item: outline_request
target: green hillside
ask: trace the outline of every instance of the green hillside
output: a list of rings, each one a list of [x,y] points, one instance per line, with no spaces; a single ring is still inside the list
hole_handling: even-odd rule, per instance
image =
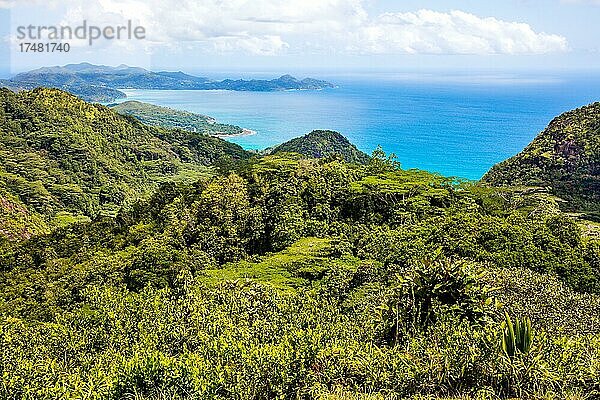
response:
[[[495,166],[482,178],[483,182],[498,186],[527,186],[548,187],[552,193],[568,201],[567,207],[571,209],[584,209],[600,211],[600,103],[596,103],[565,113],[554,119],[545,130],[538,135],[521,153]]]
[[[478,185],[419,170],[402,170],[395,158],[377,149],[364,165],[340,134],[320,131],[306,136],[284,151],[252,158],[239,147],[206,135],[149,127],[102,106],[87,104],[59,90],[40,89],[18,94],[3,92],[1,129],[0,252],[0,398],[13,399],[318,399],[592,399],[600,397],[600,237],[560,210],[556,198],[541,190]]]
[[[309,158],[322,158],[334,155],[338,155],[348,162],[353,163],[364,164],[368,162],[369,156],[359,150],[346,138],[338,132],[326,130],[315,130],[301,137],[296,138],[275,147],[269,150],[270,155],[282,152],[291,152],[298,153]]]
[[[195,179],[208,171],[207,166],[224,157],[238,159],[249,156],[238,146],[218,139],[181,131],[173,131],[145,126],[134,119],[122,116],[101,105],[85,103],[74,96],[58,90],[41,88],[16,94],[5,89],[0,90],[0,189],[9,195],[10,202],[26,205],[28,212],[35,212],[50,218],[57,216],[59,212],[69,212],[75,215],[95,216],[101,213],[114,213],[124,204],[153,190],[158,182],[168,179]]]
[[[170,129],[180,129],[201,134],[222,136],[242,134],[244,130],[237,126],[218,123],[211,117],[190,112],[172,109],[173,108],[163,107],[137,101],[127,101],[110,106],[114,111],[124,115],[131,115],[147,125],[160,127]]]

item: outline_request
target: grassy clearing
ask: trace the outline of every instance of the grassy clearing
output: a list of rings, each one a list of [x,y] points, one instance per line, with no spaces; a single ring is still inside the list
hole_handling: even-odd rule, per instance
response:
[[[224,281],[244,279],[249,279],[263,283],[269,283],[277,288],[290,289],[307,284],[313,278],[317,277],[325,271],[330,263],[331,239],[303,238],[281,252],[260,257],[258,261],[245,261],[225,264],[223,268],[206,270],[205,282],[216,284]]]

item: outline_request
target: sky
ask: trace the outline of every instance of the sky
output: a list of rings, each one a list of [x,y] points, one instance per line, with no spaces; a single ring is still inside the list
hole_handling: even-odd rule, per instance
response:
[[[444,69],[468,72],[474,69],[516,70],[600,70],[600,0],[505,0],[501,2],[468,0],[209,0],[0,0],[0,78],[42,66],[84,62],[108,65],[124,64],[158,70],[181,70],[187,72],[218,71],[340,71],[414,71]],[[89,39],[67,38],[59,42],[70,44],[70,52],[21,52],[22,42],[58,42],[49,38],[46,30],[41,37],[19,37],[19,27],[80,27],[84,20],[88,26],[113,29],[128,25],[144,28],[143,38],[97,39],[90,46]]]

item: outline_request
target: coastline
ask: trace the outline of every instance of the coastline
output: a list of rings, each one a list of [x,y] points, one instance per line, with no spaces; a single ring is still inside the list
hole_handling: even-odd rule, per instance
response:
[[[242,132],[241,133],[231,134],[218,134],[210,135],[210,136],[224,139],[232,137],[238,137],[255,135],[258,133],[255,131],[250,129],[244,128],[242,128]]]

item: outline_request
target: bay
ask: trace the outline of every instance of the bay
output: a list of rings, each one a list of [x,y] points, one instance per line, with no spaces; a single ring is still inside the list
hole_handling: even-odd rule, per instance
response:
[[[337,84],[337,88],[314,91],[249,92],[164,90],[125,90],[129,100],[136,100],[209,115],[221,122],[234,124],[253,130],[257,134],[227,139],[247,149],[264,149],[317,129],[329,129],[341,132],[362,150],[370,154],[379,144],[387,153],[394,152],[404,168],[417,168],[452,176],[477,180],[493,165],[519,152],[556,116],[565,111],[600,100],[600,75],[587,73],[562,74],[458,74],[451,76],[440,74],[363,74],[332,76],[316,75]]]

